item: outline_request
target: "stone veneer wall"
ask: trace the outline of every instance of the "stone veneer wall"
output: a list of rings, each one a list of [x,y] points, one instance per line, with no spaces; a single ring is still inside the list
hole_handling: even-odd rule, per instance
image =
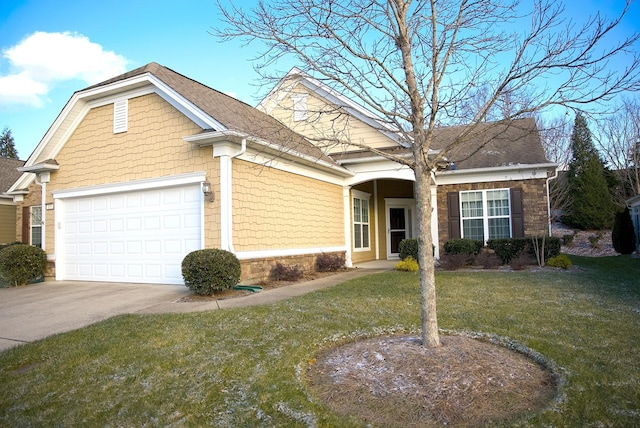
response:
[[[448,224],[447,220],[449,216],[447,202],[447,194],[450,192],[456,192],[472,190],[500,189],[505,188],[522,188],[525,236],[535,236],[548,235],[548,209],[546,187],[546,179],[527,180],[483,183],[478,183],[450,185],[439,186],[437,190],[437,197],[439,244],[441,251],[445,242],[449,240]]]
[[[269,279],[271,269],[279,262],[287,266],[291,266],[298,265],[301,270],[305,273],[309,273],[316,272],[316,258],[322,254],[307,254],[305,255],[268,258],[245,260],[241,260],[241,283],[246,284],[256,284]],[[345,252],[327,253],[328,254],[336,254],[345,256]]]

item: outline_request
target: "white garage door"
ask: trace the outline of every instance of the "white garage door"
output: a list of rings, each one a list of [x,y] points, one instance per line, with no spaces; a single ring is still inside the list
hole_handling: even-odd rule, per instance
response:
[[[62,216],[57,233],[61,233],[63,254],[58,267],[58,279],[96,281],[170,284],[182,284],[181,263],[184,256],[190,252],[201,248],[201,194],[199,185],[190,184],[181,186],[65,199],[61,207]]]

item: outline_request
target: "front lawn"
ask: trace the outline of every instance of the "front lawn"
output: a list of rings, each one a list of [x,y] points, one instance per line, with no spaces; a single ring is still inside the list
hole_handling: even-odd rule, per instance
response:
[[[361,278],[332,288],[268,306],[175,315],[138,315],[120,316],[92,326],[0,353],[0,426],[308,426],[363,426],[356,421],[346,421],[317,403],[305,387],[304,370],[319,349],[361,337],[393,332],[416,332],[419,325],[419,295],[417,274],[392,272]],[[563,394],[555,405],[525,422],[529,426],[640,426],[640,260],[622,256],[597,259],[571,257],[579,271],[507,272],[465,272],[437,273],[440,328],[448,330],[491,333],[507,337],[539,352],[556,363],[564,374]]]

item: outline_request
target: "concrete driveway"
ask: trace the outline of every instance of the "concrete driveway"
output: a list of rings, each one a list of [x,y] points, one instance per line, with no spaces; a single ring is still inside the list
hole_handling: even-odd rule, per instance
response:
[[[154,312],[154,307],[167,305],[191,293],[184,285],[133,284],[61,281],[28,285],[23,287],[0,288],[0,351],[25,343],[34,341],[55,334],[77,329],[111,317],[116,315],[141,312]]]

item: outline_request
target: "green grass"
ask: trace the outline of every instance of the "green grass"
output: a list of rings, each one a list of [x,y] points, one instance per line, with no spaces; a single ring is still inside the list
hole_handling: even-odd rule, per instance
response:
[[[419,326],[419,301],[418,278],[415,273],[391,272],[362,278],[332,288],[269,306],[176,315],[120,316],[89,327],[15,348],[0,354],[0,425],[5,426],[327,426],[362,426],[356,421],[345,421],[312,399],[304,385],[304,368],[319,349],[360,337],[395,331],[416,331]],[[599,259],[571,257],[579,271],[442,273],[437,275],[439,323],[442,329],[495,334],[507,337],[539,352],[560,366],[565,378],[561,403],[525,422],[534,426],[640,426],[640,260],[622,256]]]

